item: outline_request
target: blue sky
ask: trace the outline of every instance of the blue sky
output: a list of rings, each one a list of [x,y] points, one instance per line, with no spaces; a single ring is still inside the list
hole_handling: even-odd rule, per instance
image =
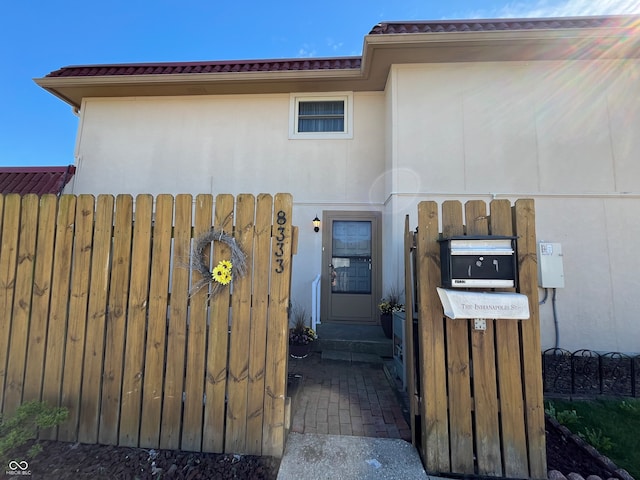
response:
[[[69,106],[36,85],[32,80],[66,65],[139,62],[260,59],[361,55],[364,36],[380,21],[520,17],[534,17],[640,13],[640,0],[539,0],[521,1],[477,0],[326,0],[322,2],[266,2],[248,1],[219,2],[200,0],[114,0],[99,2],[84,0],[4,0],[0,17],[0,55],[3,107],[0,111],[0,166],[65,165],[74,163],[74,148],[78,120]]]

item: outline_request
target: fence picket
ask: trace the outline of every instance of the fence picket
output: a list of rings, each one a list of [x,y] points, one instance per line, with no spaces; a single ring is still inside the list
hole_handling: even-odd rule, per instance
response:
[[[205,379],[207,329],[209,305],[208,299],[209,289],[207,285],[194,294],[190,300],[190,313],[188,331],[184,410],[182,440],[182,448],[186,450],[200,450],[202,446],[204,405],[203,404]],[[194,238],[198,238],[202,234],[209,231],[212,225],[213,199],[212,195],[198,195],[196,199]],[[202,278],[199,272],[192,272],[192,284],[196,283]],[[211,248],[207,247],[203,253],[210,265]]]
[[[268,309],[267,344],[263,440],[263,455],[281,456],[284,449],[284,423],[286,384],[288,336],[288,310],[290,298],[291,264],[293,247],[292,208],[292,198],[290,194],[275,194],[274,203],[270,284],[270,301]]]
[[[11,324],[12,326],[13,301],[14,295],[20,219],[20,195],[11,194],[4,197],[4,205],[2,239],[0,246],[0,342],[2,342],[0,350],[0,408],[4,403],[7,374],[7,364],[9,356]]]
[[[104,196],[100,195],[97,200],[94,231],[91,276],[89,280],[89,291],[86,338],[81,398],[81,406],[78,430],[78,441],[85,443],[94,443],[98,441],[98,434],[103,376],[103,364],[105,343],[105,326],[107,311],[107,298],[109,275],[111,264],[111,247],[113,212],[114,201],[111,195]]]
[[[42,400],[53,406],[59,406],[62,380],[63,363],[66,345],[65,334],[67,327],[67,320],[71,271],[71,261],[73,249],[74,225],[76,206],[76,197],[71,195],[64,195],[59,199],[56,226],[56,238],[54,250],[54,258],[51,297],[51,305],[48,329]],[[57,429],[53,428],[41,432],[39,437],[49,439],[56,439]]]
[[[35,255],[38,212],[38,197],[34,195],[28,195],[22,198],[19,233],[17,265],[15,277],[13,315],[5,388],[5,410],[12,413],[21,403],[23,390],[31,306],[31,296],[33,281],[33,267]]]
[[[249,359],[247,414],[247,454],[259,455],[262,451],[262,435],[264,415],[264,392],[268,305],[270,265],[271,234],[273,203],[273,197],[268,194],[262,194],[257,197],[255,227],[253,282],[253,300],[249,338],[249,350],[252,354]]]
[[[169,261],[170,257],[173,215],[173,196],[164,194],[157,197],[153,230],[153,240],[146,347],[145,356],[143,386],[143,405],[140,429],[140,438],[139,445],[143,448],[157,448],[159,444],[161,417],[165,354],[169,276]]]
[[[419,329],[418,337],[420,357],[418,361],[421,367],[420,380],[423,395],[421,413],[422,420],[427,423],[421,428],[422,436],[421,444],[424,448],[426,469],[431,472],[444,472],[450,469],[449,431],[447,409],[446,372],[444,317],[436,292],[436,286],[440,283],[439,246],[438,206],[436,202],[424,201],[418,204],[418,218],[417,253],[416,262],[418,279]]]
[[[245,252],[248,269],[244,277],[235,276],[233,283],[232,308],[232,317],[230,330],[228,384],[228,401],[226,419],[225,452],[246,452],[247,404],[248,374],[250,351],[246,348],[248,335],[251,330],[251,290],[253,237],[254,231],[255,199],[253,195],[242,194],[237,196],[234,235],[235,240],[240,248]]]
[[[87,281],[89,277],[93,244],[94,200],[93,195],[81,195],[77,198],[75,224],[75,237],[72,260],[72,268],[69,303],[69,315],[67,325],[67,332],[62,386],[61,405],[69,408],[69,418],[58,428],[58,440],[67,441],[75,441],[79,415],[79,402],[85,339],[87,306],[89,290],[89,285]]]
[[[496,372],[498,380],[504,463],[504,475],[513,478],[528,478],[529,471],[525,431],[522,384],[520,348],[512,348],[515,340],[519,340],[519,321],[495,321],[496,349]],[[513,236],[511,205],[510,200],[493,200],[490,205],[490,214],[491,234]]]
[[[496,375],[495,370],[494,328],[495,320],[487,319],[486,324],[486,331],[471,329],[471,353],[473,365],[473,385],[475,410],[476,440],[478,470],[481,475],[502,476],[502,471],[498,411]],[[485,201],[470,201],[465,204],[466,229],[468,235],[488,235],[488,219]]]
[[[169,323],[167,335],[167,353],[160,447],[164,449],[180,449],[180,441],[185,369],[185,360],[188,307],[189,258],[191,241],[192,207],[192,196],[185,194],[175,196],[174,234],[172,260],[173,264],[170,303]]]
[[[109,294],[106,321],[105,350],[99,437],[99,442],[107,444],[117,444],[120,413],[122,379],[123,373],[123,359],[125,344],[126,318],[126,312],[129,289],[129,280],[131,265],[131,240],[133,209],[133,198],[129,195],[118,195],[116,199],[113,235],[113,247],[109,287]],[[90,288],[107,288],[106,282],[109,276],[105,273],[100,280],[105,280]]]
[[[149,304],[149,293],[151,258],[153,203],[152,195],[143,194],[136,197],[135,208],[135,216],[131,263],[136,266],[132,269],[128,303],[128,315],[122,393],[119,439],[119,445],[135,447],[139,444],[141,410],[142,406],[142,390],[144,374],[145,334]]]
[[[225,415],[226,417],[225,402],[227,375],[229,316],[229,291],[226,287],[210,299],[210,318],[207,353],[205,393],[206,398],[204,418],[203,451],[212,452],[224,452]],[[215,227],[229,233],[233,231],[233,220],[234,200],[232,195],[222,194],[216,197],[215,215],[214,222]],[[227,260],[231,257],[229,247],[218,242],[214,242],[213,253],[213,265],[217,264],[221,260]]]
[[[446,318],[445,322],[447,351],[447,360],[449,392],[448,398],[450,425],[451,447],[451,468],[457,472],[474,472],[473,430],[472,421],[471,371],[469,339],[469,320]],[[462,204],[458,201],[445,201],[442,206],[442,222],[443,236],[447,237],[460,235],[464,235],[463,214]]]
[[[51,289],[51,275],[53,263],[53,254],[57,201],[57,197],[53,195],[45,195],[40,198],[34,272],[31,317],[24,386],[23,402],[41,399],[44,365],[44,361]]]

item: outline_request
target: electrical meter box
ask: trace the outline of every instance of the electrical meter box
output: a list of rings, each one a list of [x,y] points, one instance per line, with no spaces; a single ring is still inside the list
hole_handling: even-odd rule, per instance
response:
[[[540,287],[545,288],[564,288],[564,283],[563,260],[561,243],[538,242],[538,282]]]
[[[456,236],[440,240],[442,286],[446,288],[511,288],[516,286],[517,272],[517,261],[515,245],[516,237],[508,236]]]

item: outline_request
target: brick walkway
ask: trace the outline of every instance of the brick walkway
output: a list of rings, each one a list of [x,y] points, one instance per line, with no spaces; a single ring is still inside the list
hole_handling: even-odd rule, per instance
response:
[[[411,433],[404,416],[402,405],[385,374],[381,364],[343,362],[322,360],[318,352],[314,352],[304,359],[289,359],[289,375],[301,375],[302,381],[292,396],[292,414],[291,431],[301,433],[312,433],[376,437],[399,438],[410,441]]]

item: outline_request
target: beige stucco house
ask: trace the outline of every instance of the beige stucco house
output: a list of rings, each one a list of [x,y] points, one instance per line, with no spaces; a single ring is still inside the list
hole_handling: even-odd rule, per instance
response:
[[[321,273],[322,322],[377,322],[376,303],[389,288],[402,284],[403,221],[408,213],[415,227],[417,203],[422,200],[535,198],[538,240],[561,244],[565,286],[556,291],[556,316],[550,300],[541,307],[542,347],[556,344],[555,321],[558,326],[559,346],[571,350],[586,348],[603,351],[640,352],[640,254],[640,16],[381,23],[365,36],[362,57],[117,65],[68,66],[35,81],[78,111],[80,118],[75,155],[76,173],[67,191],[73,193],[231,193],[292,192],[294,200],[294,223],[300,227],[299,248],[294,262],[292,298],[310,308],[314,278]],[[310,223],[316,215],[322,222],[318,234]]]

